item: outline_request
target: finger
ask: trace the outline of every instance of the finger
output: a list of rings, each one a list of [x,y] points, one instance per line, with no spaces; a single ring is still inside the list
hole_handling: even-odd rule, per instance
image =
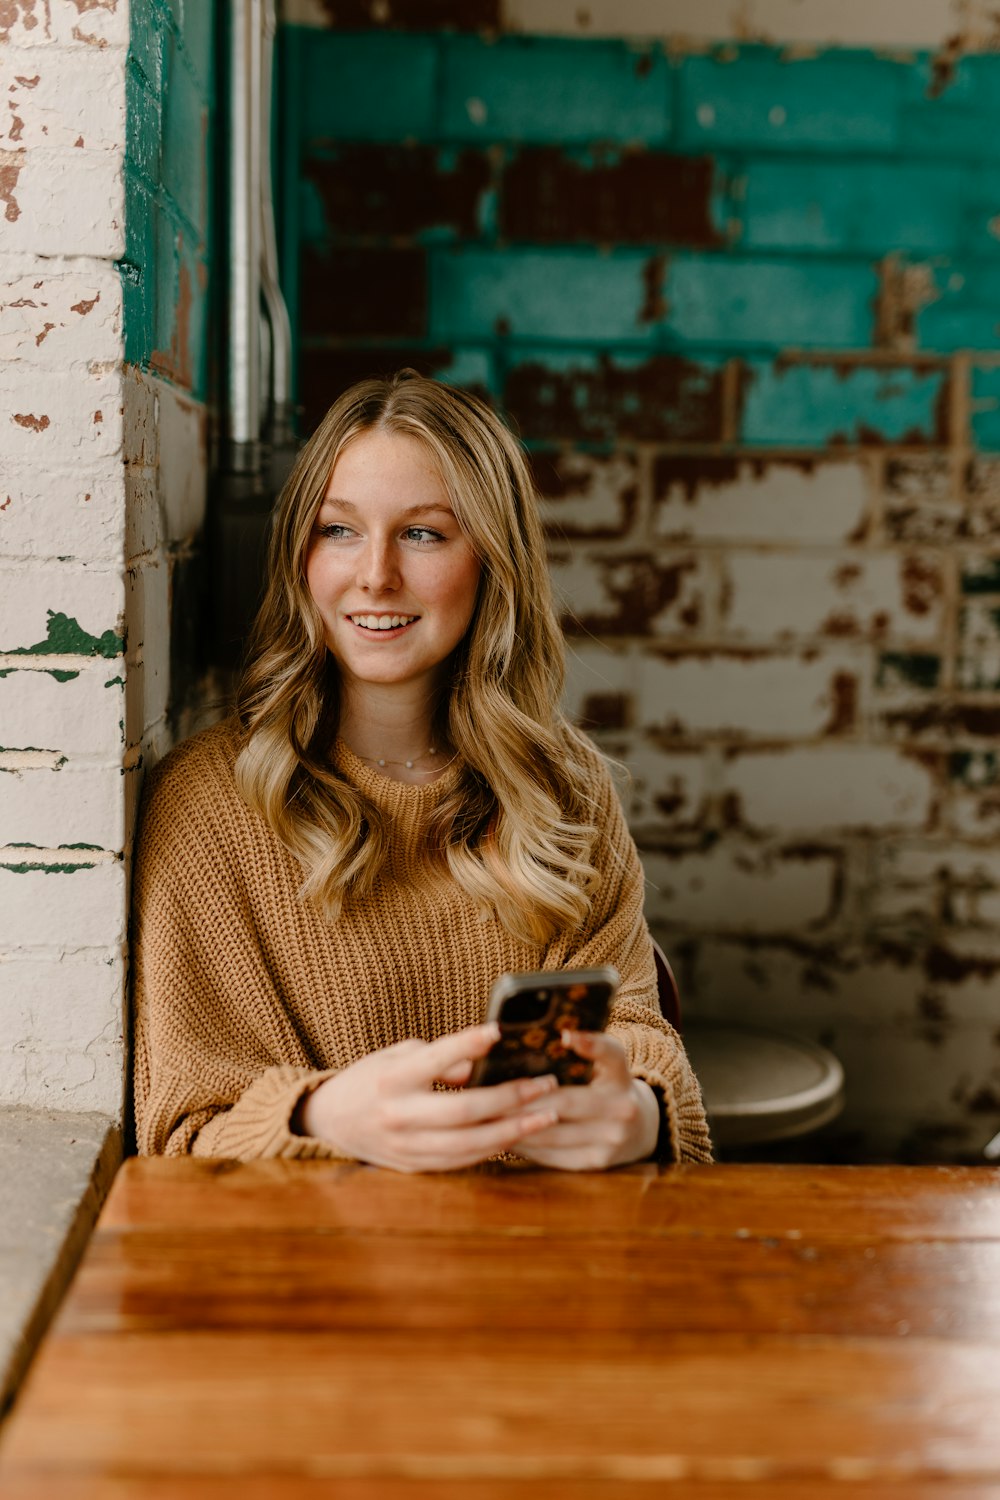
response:
[[[413,1137],[407,1155],[417,1170],[449,1170],[471,1165],[508,1150],[516,1148],[519,1142],[537,1135],[555,1122],[555,1115],[542,1112],[538,1114],[522,1114],[461,1130],[426,1130]]]
[[[631,1078],[624,1049],[618,1039],[599,1032],[565,1030],[561,1035],[562,1043],[580,1056],[593,1061],[601,1082],[612,1082],[618,1084],[630,1084]]]
[[[598,1149],[608,1153],[622,1144],[626,1133],[624,1127],[618,1122],[591,1119],[584,1121],[557,1121],[532,1137],[533,1144],[540,1149],[559,1153]]]
[[[403,1128],[426,1129],[464,1129],[489,1120],[498,1120],[516,1114],[529,1105],[544,1110],[546,1101],[559,1087],[554,1075],[545,1075],[537,1078],[513,1080],[498,1085],[449,1094],[417,1092],[404,1101],[396,1101],[395,1109],[401,1113],[405,1109],[405,1118],[400,1118],[399,1123]]]
[[[471,1074],[473,1064],[471,1060],[466,1059],[456,1064],[441,1075],[437,1081],[454,1086],[461,1086],[466,1082]]]
[[[400,1066],[395,1072],[394,1083],[401,1091],[426,1088],[458,1064],[484,1056],[499,1037],[499,1028],[496,1022],[486,1022],[452,1033],[421,1046],[420,1051],[400,1059]]]

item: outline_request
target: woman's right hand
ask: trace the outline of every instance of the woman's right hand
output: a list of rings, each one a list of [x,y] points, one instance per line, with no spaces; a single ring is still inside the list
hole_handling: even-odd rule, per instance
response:
[[[495,1023],[485,1023],[427,1042],[411,1039],[377,1051],[344,1068],[307,1095],[297,1109],[292,1127],[301,1133],[324,1140],[347,1157],[405,1172],[454,1170],[476,1164],[500,1152],[516,1149],[519,1142],[557,1123],[557,1111],[538,1106],[538,1101],[558,1087],[553,1075],[454,1092],[435,1090],[435,1082],[459,1086],[467,1081],[474,1061],[486,1054],[500,1034]]]

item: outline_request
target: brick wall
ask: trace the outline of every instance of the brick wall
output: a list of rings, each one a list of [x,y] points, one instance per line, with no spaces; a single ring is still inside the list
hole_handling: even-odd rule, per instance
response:
[[[135,4],[130,31],[126,0],[16,0],[0,11],[0,429],[0,905],[0,1104],[122,1112],[124,1070],[124,994],[127,858],[143,756],[160,751],[170,736],[170,566],[173,541],[194,531],[201,511],[204,460],[197,374],[203,337],[196,319],[205,298],[197,248],[206,222],[199,216],[204,108],[195,111],[191,96],[206,99],[210,6]]]
[[[773,1022],[834,1045],[848,1071],[849,1106],[826,1150],[937,1158],[973,1156],[1000,1125],[1000,860],[993,841],[1000,817],[1000,548],[994,540],[1000,490],[1000,121],[1000,55],[986,9],[966,6],[961,35],[951,5],[703,4],[671,7],[678,34],[662,37],[662,5],[376,5],[299,0],[285,8],[283,256],[299,341],[300,396],[310,423],[349,379],[407,363],[485,392],[507,410],[532,449],[546,503],[553,567],[572,647],[570,707],[633,772],[629,813],[647,865],[650,921],[677,961],[688,1013]]]

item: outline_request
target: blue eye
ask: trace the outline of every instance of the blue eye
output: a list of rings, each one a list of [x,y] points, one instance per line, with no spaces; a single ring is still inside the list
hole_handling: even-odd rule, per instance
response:
[[[408,539],[422,545],[430,544],[444,540],[442,534],[428,527],[420,526],[407,527],[406,535]]]
[[[350,528],[340,523],[325,523],[317,526],[317,530],[319,535],[333,539],[338,540],[350,534]]]

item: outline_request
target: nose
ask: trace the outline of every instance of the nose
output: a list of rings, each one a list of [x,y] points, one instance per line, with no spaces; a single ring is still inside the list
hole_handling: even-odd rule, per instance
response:
[[[400,582],[399,564],[395,546],[391,538],[369,537],[359,560],[358,585],[367,592],[377,594],[398,589]]]

